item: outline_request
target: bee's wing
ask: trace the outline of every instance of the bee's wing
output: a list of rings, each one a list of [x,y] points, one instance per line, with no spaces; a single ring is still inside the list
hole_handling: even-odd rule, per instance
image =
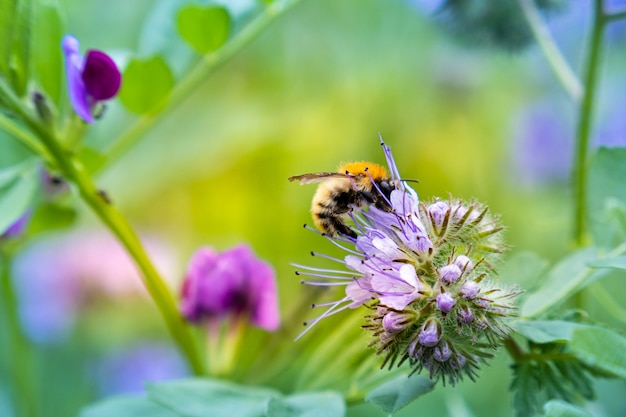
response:
[[[288,178],[289,181],[294,181],[298,180],[302,184],[306,184],[322,182],[330,178],[346,178],[349,176],[346,174],[334,172],[321,172],[319,173],[315,173],[305,174],[293,176]]]

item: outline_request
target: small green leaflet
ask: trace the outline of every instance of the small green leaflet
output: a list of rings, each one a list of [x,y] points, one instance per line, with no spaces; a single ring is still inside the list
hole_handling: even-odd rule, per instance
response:
[[[401,375],[393,379],[380,385],[369,392],[364,400],[375,405],[385,412],[393,414],[421,396],[433,390],[435,382],[425,377],[419,375],[408,377],[405,375]]]

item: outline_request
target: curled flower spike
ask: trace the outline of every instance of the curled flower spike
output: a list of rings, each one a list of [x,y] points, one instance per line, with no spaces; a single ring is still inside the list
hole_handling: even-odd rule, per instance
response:
[[[388,199],[389,207],[379,207],[373,204],[366,208],[352,207],[353,234],[323,237],[348,253],[344,258],[336,258],[317,253],[313,255],[341,263],[346,267],[346,271],[297,265],[299,274],[316,278],[304,284],[320,286],[345,286],[345,296],[337,301],[318,305],[329,307],[322,315],[310,322],[301,336],[322,319],[345,309],[368,305],[374,313],[366,316],[369,321],[364,327],[372,333],[377,353],[384,356],[383,367],[408,362],[415,372],[427,370],[431,378],[455,383],[465,375],[473,379],[480,363],[491,357],[500,340],[508,336],[507,317],[515,315],[514,299],[520,291],[499,286],[494,276],[492,265],[506,248],[499,235],[503,229],[497,217],[489,214],[487,207],[475,201],[467,202],[452,199],[421,202],[414,190],[402,181],[390,150],[381,140],[391,175],[390,182],[393,186]]]
[[[258,259],[247,245],[241,245],[219,254],[210,248],[202,248],[196,251],[189,263],[183,284],[180,308],[183,315],[187,320],[194,323],[221,320],[230,315],[240,316],[247,315],[252,325],[270,331],[276,330],[279,326],[278,299],[274,271],[268,264]]]
[[[80,53],[78,40],[69,34],[62,39],[62,46],[65,57],[68,91],[71,104],[76,114],[88,123],[94,123],[93,111],[100,102],[113,98],[119,91],[121,84],[121,74],[114,61],[104,52],[97,50],[89,50],[85,59]]]

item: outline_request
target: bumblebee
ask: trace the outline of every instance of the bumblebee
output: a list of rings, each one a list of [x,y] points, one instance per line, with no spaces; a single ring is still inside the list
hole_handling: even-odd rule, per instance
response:
[[[299,175],[290,177],[289,181],[298,181],[302,184],[320,183],[312,201],[311,213],[315,224],[321,231],[331,236],[344,235],[356,238],[356,232],[345,223],[353,207],[363,208],[372,205],[383,210],[391,210],[389,200],[391,192],[396,188],[385,168],[375,163],[362,161],[347,163],[339,167],[338,172],[322,172]]]

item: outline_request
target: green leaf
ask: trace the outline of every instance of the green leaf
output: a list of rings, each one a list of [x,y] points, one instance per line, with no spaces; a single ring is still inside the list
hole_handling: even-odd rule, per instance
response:
[[[24,96],[26,92],[26,88],[30,73],[30,57],[31,39],[33,24],[33,6],[31,0],[16,0],[13,18],[11,30],[11,40],[8,65],[8,78],[18,96]]]
[[[406,375],[401,375],[393,379],[380,385],[369,392],[364,400],[375,405],[385,412],[391,414],[396,412],[410,403],[419,397],[433,390],[435,383],[426,377],[418,376],[407,377]]]
[[[551,321],[545,320],[529,321],[519,320],[511,323],[511,326],[520,334],[532,342],[541,344],[559,342],[568,342],[572,340],[572,335],[575,328],[580,326],[576,323],[558,320]]]
[[[626,270],[626,256],[622,255],[622,256],[594,260],[588,263],[588,266],[595,268],[605,268],[622,270]]]
[[[585,325],[580,325],[575,328],[573,332],[571,341],[569,345],[569,350],[577,356],[582,361],[588,365],[609,374],[626,380],[626,338],[610,329],[601,327]]]
[[[623,227],[616,227],[615,207],[626,207],[626,187],[624,187],[624,178],[626,178],[626,148],[611,148],[601,147],[592,155],[589,171],[587,209],[590,219],[590,227],[595,243],[599,246],[612,247],[621,242],[620,238],[624,233]]]
[[[211,6],[205,7],[197,5],[194,5],[183,8],[179,13],[177,19],[177,28],[183,39],[187,42],[198,52],[202,54],[208,53],[219,49],[228,39],[231,24],[228,12],[225,8],[218,6]]]
[[[499,268],[499,275],[509,283],[514,283],[527,290],[537,286],[539,279],[548,266],[548,262],[533,252],[521,252],[515,254],[507,260],[503,267]]]
[[[150,384],[148,388],[149,398],[153,401],[164,406],[178,414],[188,417],[204,417],[208,416],[215,417],[264,417],[270,399],[280,397],[280,393],[269,389],[248,387],[213,379],[197,379],[181,380],[157,384]]]
[[[528,295],[521,306],[520,311],[522,317],[534,317],[563,302],[585,286],[607,275],[609,270],[600,270],[590,269],[587,265],[591,262],[596,261],[598,257],[596,250],[592,248],[588,248],[573,253],[562,260],[549,270],[543,279],[543,283],[538,290]]]
[[[119,97],[121,101],[128,110],[135,113],[141,114],[160,111],[166,102],[168,96],[174,85],[174,79],[170,70],[166,62],[159,55],[148,59],[141,59],[135,58],[130,61],[123,74],[123,82]]]
[[[40,0],[37,5],[37,9],[35,13],[35,23],[33,37],[33,47],[34,77],[45,94],[59,109],[61,104],[63,80],[63,56],[61,46],[62,37],[65,33],[65,21],[62,8],[57,0]]]
[[[270,399],[267,409],[266,417],[343,417],[346,413],[346,407],[345,402],[342,396],[335,392],[321,392],[317,393],[310,393],[296,394],[282,399],[276,398]]]
[[[593,417],[589,412],[564,401],[560,400],[551,400],[545,404],[543,408],[545,417]]]
[[[50,230],[67,228],[75,223],[77,216],[76,210],[72,207],[51,203],[45,203],[37,206],[29,223],[28,232],[34,235],[40,232]]]
[[[80,414],[80,417],[171,417],[178,417],[179,415],[151,401],[145,397],[120,396],[98,402],[83,409]]]
[[[4,231],[29,209],[31,206],[39,186],[39,177],[36,168],[34,164],[24,164],[25,170],[19,171],[12,181],[0,189],[0,234]]]
[[[4,0],[0,2],[0,75],[8,76],[8,66],[10,59],[9,59],[11,51],[12,39],[12,31],[15,20],[15,13],[17,0]]]

